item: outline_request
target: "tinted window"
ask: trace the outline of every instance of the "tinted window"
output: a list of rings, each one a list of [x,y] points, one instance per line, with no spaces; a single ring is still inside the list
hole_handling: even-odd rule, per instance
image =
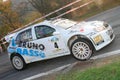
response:
[[[17,43],[21,41],[22,42],[24,42],[32,40],[32,36],[31,29],[29,29],[24,31],[20,33],[19,33],[16,39]]]
[[[37,26],[35,27],[35,31],[37,39],[43,38],[47,37],[52,36],[52,35],[55,30],[55,29],[48,26],[43,25],[41,26]]]

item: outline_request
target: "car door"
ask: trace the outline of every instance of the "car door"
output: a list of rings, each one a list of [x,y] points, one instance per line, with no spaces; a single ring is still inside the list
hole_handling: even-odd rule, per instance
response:
[[[34,43],[39,45],[39,49],[43,51],[45,54],[46,58],[50,58],[64,55],[69,52],[68,51],[68,50],[65,44],[62,36],[60,35],[62,34],[54,35],[52,34],[57,31],[56,30],[56,29],[53,28],[49,26],[43,25],[39,25],[41,26],[36,26],[34,27],[36,39],[35,38]]]

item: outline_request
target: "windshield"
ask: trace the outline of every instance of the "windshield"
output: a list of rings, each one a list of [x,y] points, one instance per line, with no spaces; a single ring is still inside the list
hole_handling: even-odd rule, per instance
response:
[[[76,24],[78,23],[76,22],[71,20],[65,19],[63,20],[55,21],[53,24],[61,27],[65,29],[67,29],[71,27]]]

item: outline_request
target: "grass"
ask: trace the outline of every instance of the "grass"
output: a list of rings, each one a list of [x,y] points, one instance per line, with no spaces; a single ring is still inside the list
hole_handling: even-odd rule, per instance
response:
[[[66,74],[58,76],[56,80],[120,80],[120,59],[119,61],[111,63],[112,64],[108,64],[98,68],[95,67],[95,68],[88,69],[84,71],[80,71],[78,70],[72,71]]]

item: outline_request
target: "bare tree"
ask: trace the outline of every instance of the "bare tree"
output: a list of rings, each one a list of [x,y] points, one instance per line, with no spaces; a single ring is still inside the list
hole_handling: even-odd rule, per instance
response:
[[[61,7],[66,5],[71,2],[75,0],[28,0],[32,5],[35,9],[36,9],[43,15],[45,15],[57,9],[61,8]],[[67,8],[62,10],[48,17],[48,18],[51,17],[49,18],[53,17],[58,16],[56,15],[62,14],[62,13],[67,11],[68,10],[72,8],[73,7],[69,7]],[[69,16],[69,15],[68,14],[68,16]]]

